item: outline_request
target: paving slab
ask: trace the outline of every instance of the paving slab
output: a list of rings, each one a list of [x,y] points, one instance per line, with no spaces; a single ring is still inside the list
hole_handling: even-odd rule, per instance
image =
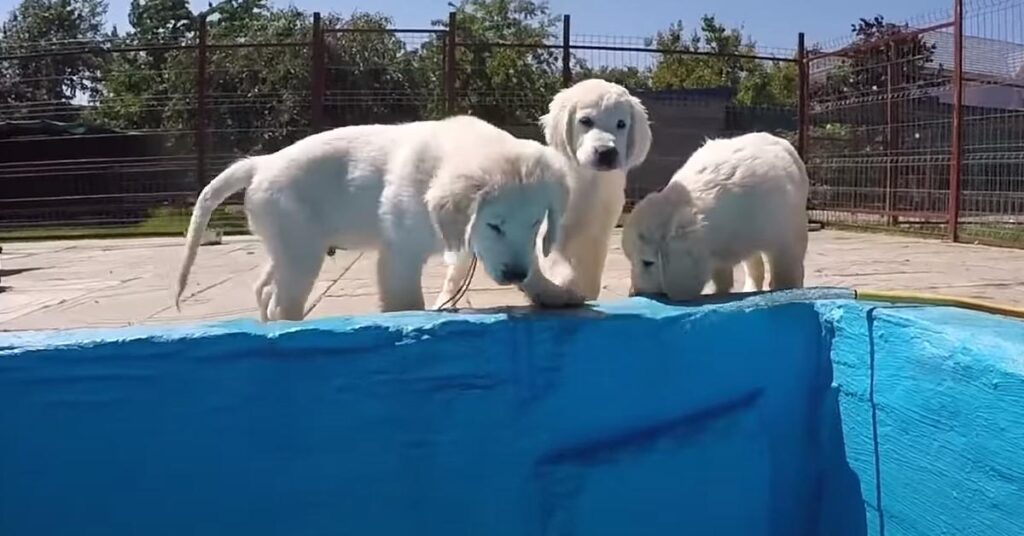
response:
[[[253,287],[266,256],[258,241],[251,237],[227,237],[222,244],[201,247],[180,311],[173,306],[171,284],[182,254],[183,240],[176,238],[87,240],[11,243],[3,244],[0,302],[0,330],[55,329],[160,324],[257,317]],[[1024,306],[1024,250],[957,244],[907,237],[825,230],[811,233],[806,266],[807,286],[837,286],[883,290],[912,290],[953,295]],[[326,260],[307,306],[310,318],[378,312],[379,308],[375,284],[375,253],[341,250]],[[516,289],[498,286],[479,269],[462,306],[478,308],[527,304]],[[600,299],[611,300],[626,297],[629,286],[629,266],[621,250],[619,231],[613,235]],[[445,266],[437,256],[425,268],[423,282],[427,305],[431,304],[441,286]],[[738,267],[737,286],[744,281]]]

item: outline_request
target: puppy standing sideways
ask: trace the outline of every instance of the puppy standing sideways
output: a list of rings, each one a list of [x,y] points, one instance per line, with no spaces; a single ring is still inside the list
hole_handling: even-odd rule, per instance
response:
[[[564,156],[571,164],[569,205],[552,255],[545,258],[543,264],[545,272],[561,286],[573,288],[589,300],[598,298],[611,235],[624,208],[627,171],[643,164],[650,149],[652,136],[646,111],[641,102],[621,86],[599,79],[588,79],[559,92],[550,103],[549,113],[541,118],[546,142]]]
[[[631,264],[632,293],[666,294],[675,301],[699,296],[710,277],[717,293],[728,293],[733,285],[733,267],[742,260],[747,272],[747,290],[762,290],[764,275],[762,253],[767,257],[771,274],[770,289],[803,287],[804,261],[807,244],[807,222],[806,205],[809,183],[804,163],[790,143],[783,139],[766,133],[753,133],[729,139],[710,140],[695,152],[673,176],[665,188],[644,198],[633,210],[623,231],[623,249]]]
[[[237,161],[205,187],[197,201],[187,235],[186,251],[177,282],[176,303],[180,300],[204,230],[214,209],[232,194],[245,188],[245,207],[251,231],[262,240],[270,259],[255,289],[262,320],[300,320],[328,248],[379,249],[377,273],[382,311],[424,309],[421,274],[428,256],[443,250],[452,261],[435,307],[443,306],[459,288],[475,254],[490,277],[501,285],[516,284],[535,303],[547,306],[579,305],[583,298],[550,282],[539,269],[536,247],[537,233],[543,221],[556,232],[545,237],[544,250],[549,252],[567,203],[566,166],[559,154],[537,142],[519,139],[477,118],[462,116],[436,121],[344,127],[312,135],[275,153]]]

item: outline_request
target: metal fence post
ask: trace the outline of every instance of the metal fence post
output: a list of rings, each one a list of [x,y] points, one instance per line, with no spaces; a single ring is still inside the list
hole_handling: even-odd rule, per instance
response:
[[[207,95],[207,44],[208,39],[206,14],[204,13],[198,16],[198,37],[196,61],[196,109],[194,141],[196,152],[196,180],[200,189],[206,185],[207,171]]]
[[[951,241],[957,241],[960,206],[961,184],[962,119],[963,73],[963,18],[964,10],[962,0],[954,0],[953,49],[954,47],[952,91],[953,97],[950,167],[948,202],[948,236]]]
[[[571,52],[571,23],[569,14],[564,14],[563,19],[562,28],[563,32],[562,47],[562,88],[569,87],[572,83]]]
[[[810,119],[808,115],[809,87],[808,83],[809,71],[809,60],[807,56],[805,45],[805,34],[801,31],[798,35],[797,54],[798,76],[798,129],[797,150],[802,159],[807,160],[807,137]]]
[[[457,73],[456,56],[457,37],[456,33],[457,13],[453,11],[449,15],[445,44],[444,81],[444,88],[446,99],[446,113],[449,115],[454,115],[456,110],[456,77]]]
[[[890,42],[887,47],[886,84],[886,120],[885,138],[886,144],[886,166],[884,200],[885,221],[887,226],[891,227],[897,225],[893,213],[894,208],[893,197],[893,185],[895,181],[895,168],[893,161],[896,157],[898,141],[895,134],[895,109],[893,101],[894,77],[896,72],[895,63],[897,59],[897,52],[894,42]]]
[[[311,129],[313,133],[320,132],[324,127],[325,66],[325,44],[321,13],[314,11],[311,42]]]

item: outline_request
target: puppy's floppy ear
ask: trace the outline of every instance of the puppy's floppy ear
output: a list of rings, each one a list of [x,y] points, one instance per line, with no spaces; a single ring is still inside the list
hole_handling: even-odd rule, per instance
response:
[[[569,193],[567,184],[562,179],[554,182],[551,186],[550,200],[548,208],[546,222],[547,222],[545,235],[543,239],[543,253],[545,257],[549,256],[560,236],[561,226],[562,219],[567,207]]]
[[[452,186],[461,182],[456,180],[434,181],[441,184],[429,188],[425,196],[428,210],[431,220],[441,236],[446,252],[458,252],[470,247],[470,233],[478,202],[478,195],[464,188],[456,188]],[[450,185],[446,187],[442,184]]]
[[[638,97],[630,96],[629,101],[632,109],[630,127],[627,140],[627,167],[631,169],[637,167],[643,163],[647,156],[652,142],[652,134],[646,109]]]
[[[685,207],[677,210],[673,216],[670,224],[671,226],[667,235],[670,241],[687,240],[695,238],[703,229],[705,225],[705,220],[690,207]]]
[[[539,119],[544,132],[546,143],[574,163],[578,163],[576,156],[575,145],[573,140],[576,110],[574,106],[562,103],[561,95],[556,95],[550,106],[549,112]]]

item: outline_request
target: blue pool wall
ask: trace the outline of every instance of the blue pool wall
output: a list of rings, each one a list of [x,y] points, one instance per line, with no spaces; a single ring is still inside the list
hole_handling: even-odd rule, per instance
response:
[[[565,313],[397,314],[268,325],[240,321],[200,326],[0,335],[0,534],[313,534],[659,535],[667,534],[784,535],[941,534],[1004,535],[1024,532],[1024,323],[950,308],[892,306],[852,301],[845,292],[805,290],[692,307],[666,305],[640,298]]]

